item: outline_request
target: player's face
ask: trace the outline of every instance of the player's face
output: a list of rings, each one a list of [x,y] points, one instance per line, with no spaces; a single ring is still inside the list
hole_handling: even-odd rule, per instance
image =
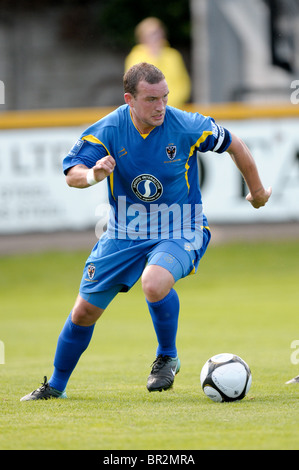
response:
[[[150,84],[144,81],[139,82],[137,89],[137,93],[135,97],[128,93],[125,94],[125,102],[130,105],[133,119],[136,126],[141,133],[148,133],[154,127],[162,125],[164,121],[165,114],[169,91],[166,81],[164,80],[156,84]]]

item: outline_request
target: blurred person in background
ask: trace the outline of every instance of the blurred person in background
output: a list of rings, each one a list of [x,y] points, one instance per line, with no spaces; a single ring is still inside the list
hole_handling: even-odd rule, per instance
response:
[[[168,105],[180,108],[190,99],[191,89],[191,81],[182,56],[178,51],[170,46],[167,40],[166,27],[158,18],[152,17],[148,17],[139,23],[135,30],[135,35],[137,43],[133,48],[125,60],[125,72],[132,66],[141,62],[147,62],[152,64],[159,68],[164,73],[171,92],[168,99]]]

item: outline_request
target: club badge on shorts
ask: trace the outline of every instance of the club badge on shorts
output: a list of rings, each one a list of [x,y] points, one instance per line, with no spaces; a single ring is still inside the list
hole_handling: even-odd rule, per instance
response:
[[[87,270],[88,276],[90,280],[94,280],[93,279],[95,275],[96,268],[94,264],[89,264],[87,268]]]

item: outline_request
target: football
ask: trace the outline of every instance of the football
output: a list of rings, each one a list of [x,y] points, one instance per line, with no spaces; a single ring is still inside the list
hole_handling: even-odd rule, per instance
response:
[[[243,399],[249,391],[252,381],[252,377],[250,369],[247,363],[237,355],[228,353],[222,353],[209,358],[201,370],[200,379],[202,388],[205,394],[212,400],[216,402],[230,402]]]

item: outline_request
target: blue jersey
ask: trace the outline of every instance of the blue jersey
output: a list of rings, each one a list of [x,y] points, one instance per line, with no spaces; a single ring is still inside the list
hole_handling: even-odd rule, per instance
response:
[[[142,135],[134,125],[128,105],[123,105],[85,130],[64,160],[63,167],[65,174],[72,167],[78,164],[83,164],[90,168],[94,166],[99,159],[109,154],[115,159],[116,165],[112,174],[107,178],[109,199],[112,210],[107,232],[113,237],[121,239],[174,238],[183,237],[191,242],[194,226],[207,226],[207,220],[202,211],[202,200],[200,188],[196,152],[214,151],[220,153],[226,151],[231,142],[231,135],[227,130],[215,123],[214,119],[195,113],[190,113],[167,106],[165,117],[163,124],[152,129],[148,135]]]

